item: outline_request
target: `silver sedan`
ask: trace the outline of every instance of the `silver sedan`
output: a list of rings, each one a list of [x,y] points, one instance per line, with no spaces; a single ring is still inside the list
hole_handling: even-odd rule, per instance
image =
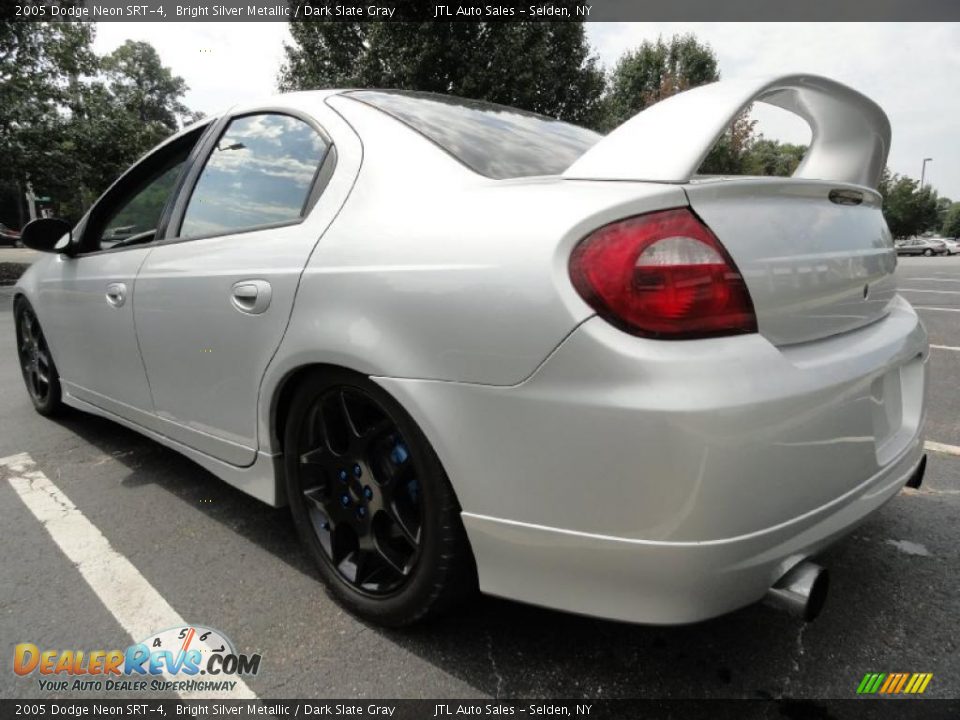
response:
[[[825,599],[826,575],[809,558],[848,532],[924,472],[922,428],[928,347],[924,328],[894,284],[896,257],[876,187],[889,148],[890,128],[882,109],[858,92],[822,77],[795,75],[712,84],[660,102],[605,136],[555,120],[482,102],[402,91],[321,91],[284,95],[199,122],[161,144],[118,179],[74,227],[55,219],[36,220],[22,232],[25,245],[49,252],[22,277],[15,290],[17,339],[26,386],[39,413],[54,414],[63,404],[112,419],[181,452],[223,480],[271,505],[289,504],[293,522],[333,596],[353,611],[382,624],[405,625],[442,609],[471,589],[572,612],[647,623],[685,623],[715,616],[766,598],[811,618]],[[797,113],[812,126],[812,145],[792,178],[721,178],[696,175],[702,160],[730,121],[753,102],[767,102]]]

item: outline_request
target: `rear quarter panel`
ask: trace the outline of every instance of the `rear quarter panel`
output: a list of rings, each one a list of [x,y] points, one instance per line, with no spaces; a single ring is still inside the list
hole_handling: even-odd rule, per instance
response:
[[[620,217],[687,203],[679,187],[624,183],[583,183],[552,177],[497,182],[475,174],[420,135],[380,111],[342,96],[328,101],[355,129],[363,141],[363,166],[346,206],[320,241],[304,272],[287,333],[266,384],[275,388],[289,372],[309,363],[332,363],[375,376],[405,377],[497,385],[512,385],[528,377],[575,326],[593,313],[570,286],[565,267],[571,246],[593,228]]]

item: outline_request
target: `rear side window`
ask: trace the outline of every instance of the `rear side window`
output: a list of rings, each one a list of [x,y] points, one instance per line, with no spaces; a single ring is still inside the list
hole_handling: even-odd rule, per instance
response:
[[[303,215],[315,176],[329,148],[328,143],[314,128],[300,119],[280,114],[257,114],[233,119],[223,132],[200,174],[186,210],[180,233],[181,237],[206,237],[299,221]]]
[[[564,171],[588,149],[601,139],[601,135],[590,130],[543,116],[496,104],[428,93],[396,91],[352,91],[348,96],[373,106],[403,122],[438,145],[461,162],[480,174],[497,179],[558,174]]]

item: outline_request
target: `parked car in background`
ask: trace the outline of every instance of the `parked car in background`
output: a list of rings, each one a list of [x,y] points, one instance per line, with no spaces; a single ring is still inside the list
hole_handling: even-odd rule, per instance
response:
[[[20,246],[20,232],[0,223],[0,245]]]
[[[960,240],[955,238],[953,239],[942,239],[942,241],[945,245],[947,249],[947,255],[953,255],[960,254]]]
[[[897,255],[920,255],[924,256],[945,255],[949,252],[947,246],[943,240],[938,238],[911,238],[903,241],[898,241],[895,246]]]

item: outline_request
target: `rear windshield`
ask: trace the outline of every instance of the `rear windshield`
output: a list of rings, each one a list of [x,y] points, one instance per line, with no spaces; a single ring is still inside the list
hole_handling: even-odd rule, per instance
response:
[[[366,90],[350,92],[349,96],[371,105],[389,114],[422,134],[476,172],[495,179],[560,174],[602,137],[596,132],[547,117],[496,104],[422,92]]]

